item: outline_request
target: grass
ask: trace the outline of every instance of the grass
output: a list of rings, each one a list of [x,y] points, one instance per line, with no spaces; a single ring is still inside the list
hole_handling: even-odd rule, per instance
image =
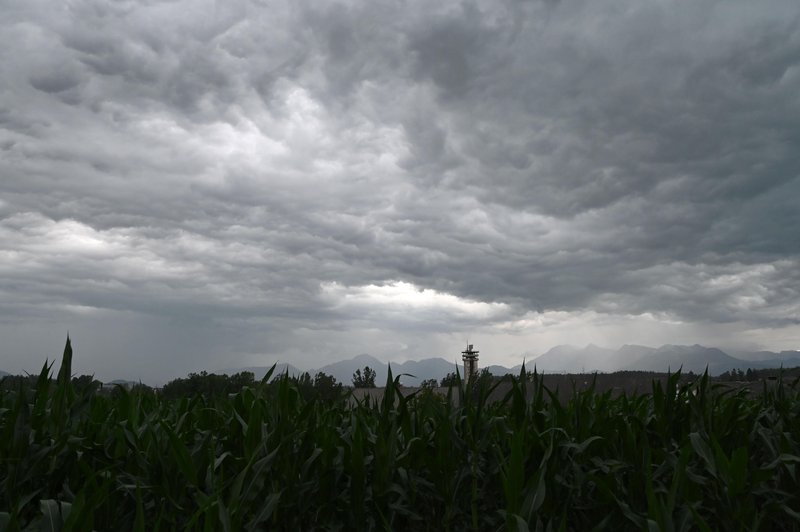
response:
[[[118,390],[105,395],[90,387],[76,388],[70,378],[72,353],[68,342],[57,378],[51,379],[52,366],[46,363],[38,377],[0,392],[0,530],[548,530],[800,530],[800,489],[797,469],[800,462],[800,384],[780,383],[755,396],[710,384],[706,375],[686,384],[677,373],[645,394],[598,393],[591,387],[562,402],[536,375],[519,374],[502,401],[487,401],[492,385],[453,386],[447,398],[425,391],[403,396],[390,371],[382,401],[307,400],[287,377],[267,378],[237,393],[218,397],[197,396],[170,401],[152,393]]]

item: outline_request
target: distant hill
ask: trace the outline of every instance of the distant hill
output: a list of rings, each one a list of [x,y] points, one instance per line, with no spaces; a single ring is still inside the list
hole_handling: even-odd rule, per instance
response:
[[[748,361],[749,367],[756,369],[761,369],[779,367],[796,367],[800,366],[800,351],[792,350],[786,350],[779,352],[762,351],[754,352],[738,352],[733,355],[737,358]]]
[[[490,365],[486,367],[492,375],[497,376],[503,376],[507,374],[518,375],[521,369],[521,364],[520,364],[510,368],[498,365]],[[463,365],[459,371],[463,371]],[[526,370],[528,367],[526,364]],[[529,368],[532,369],[532,366]]]
[[[526,360],[526,369],[531,371],[535,368],[541,373],[610,373],[622,370],[664,372],[681,368],[685,372],[701,373],[708,367],[710,375],[718,375],[732,369],[759,369],[800,366],[800,351],[783,351],[779,353],[763,351],[735,357],[717,348],[694,345],[664,345],[658,348],[638,345],[625,345],[617,349],[608,349],[591,344],[584,347],[578,347],[566,345],[556,346],[540,356]],[[448,360],[443,358],[432,358],[391,363],[393,376],[403,375],[400,382],[407,386],[416,386],[426,379],[440,380],[449,373],[457,371],[464,373],[461,359]],[[312,377],[320,371],[333,376],[341,383],[347,386],[351,385],[353,372],[366,366],[376,371],[376,386],[384,386],[389,365],[368,354],[362,354],[347,360],[343,360],[314,369],[307,370]],[[219,370],[217,373],[233,374],[242,371],[252,371],[257,379],[263,378],[269,366]],[[478,368],[486,367],[494,376],[519,373],[521,365],[508,368],[498,365],[482,366]],[[305,372],[292,365],[283,363],[276,366],[275,376],[288,371],[290,375],[297,376]]]
[[[800,351],[785,350],[780,352],[763,351],[751,352],[746,351],[729,353],[733,356],[740,359],[750,361],[770,363],[774,363],[777,361],[785,361],[800,360]]]
[[[399,381],[406,386],[415,386],[427,379],[434,379],[439,380],[456,369],[455,361],[448,361],[442,358],[430,358],[419,360],[412,360],[400,363],[395,362],[391,363],[393,377],[404,374]],[[333,376],[341,383],[349,386],[352,382],[352,376],[354,372],[367,366],[376,371],[376,385],[381,386],[385,384],[389,365],[369,355],[363,354],[356,357],[324,366],[315,371],[320,371]]]
[[[800,353],[794,352],[790,353],[796,353],[797,356],[793,358],[775,358],[754,362],[749,362],[747,367],[751,367],[754,369],[762,369],[783,367],[787,368],[796,367],[800,367]]]
[[[527,366],[532,368],[534,364],[539,372],[573,373],[590,372],[610,372],[624,370],[665,372],[669,370],[674,371],[681,367],[684,372],[692,371],[701,374],[708,366],[709,374],[718,375],[732,369],[762,369],[781,366],[790,367],[800,365],[800,356],[791,358],[799,352],[785,351],[780,353],[760,352],[757,360],[745,360],[731,356],[720,349],[701,346],[664,345],[658,348],[634,345],[626,345],[617,350],[612,350],[590,345],[583,348],[571,346],[557,346],[540,356],[528,362]]]
[[[540,372],[563,372],[576,373],[609,372],[621,369],[633,360],[646,355],[655,349],[642,346],[624,346],[618,350],[612,350],[591,344],[581,348],[567,345],[557,346],[551,349],[541,356],[527,362],[526,367],[530,369],[536,368]]]
[[[696,373],[702,373],[708,367],[709,374],[717,375],[735,368],[746,366],[746,362],[731,356],[716,348],[709,348],[698,345],[688,346],[665,345],[653,351],[645,354],[630,362],[624,369],[646,371],[675,371],[680,368],[685,372],[692,371]]]
[[[0,378],[6,376],[10,376],[11,374],[4,371],[0,371]]]

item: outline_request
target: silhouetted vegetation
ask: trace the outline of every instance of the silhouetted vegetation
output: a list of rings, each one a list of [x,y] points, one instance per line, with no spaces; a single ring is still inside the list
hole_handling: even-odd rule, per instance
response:
[[[353,373],[352,382],[354,388],[375,388],[376,371],[365,365],[363,373],[359,368]]]
[[[745,371],[738,369],[727,371],[718,376],[716,380],[723,382],[751,382],[765,380],[774,380],[781,376],[784,378],[791,378],[800,377],[800,368],[790,368],[786,369],[780,368],[755,369],[749,368]]]
[[[436,379],[426,379],[421,382],[420,387],[424,389],[436,388],[438,385],[438,383]]]
[[[190,373],[187,378],[174,379],[163,386],[161,393],[166,399],[176,399],[201,395],[207,398],[218,397],[238,392],[247,386],[254,386],[254,374],[250,372],[241,372],[230,376],[225,374],[214,374],[203,371],[199,373]]]
[[[503,378],[480,377],[467,387],[456,378],[446,397],[427,389],[404,394],[390,372],[381,399],[335,400],[348,394],[333,377],[320,373],[253,380],[251,374],[225,380],[208,374],[190,375],[173,386],[174,399],[142,386],[102,394],[92,379],[71,379],[71,350],[68,343],[56,380],[46,364],[38,376],[0,386],[0,529],[89,530],[532,530],[796,530],[800,528],[800,487],[796,470],[800,460],[800,382],[764,381],[760,393],[678,373],[651,380],[646,394],[597,390],[603,375],[556,376],[570,388],[566,399],[544,382],[550,377],[524,372]],[[180,386],[196,386],[198,391],[180,397]],[[619,383],[644,374],[614,375]],[[221,392],[235,381],[242,385],[236,392]]]
[[[277,385],[284,378],[297,389],[300,394],[305,401],[309,401],[320,400],[328,402],[344,399],[345,395],[345,388],[334,377],[323,372],[319,372],[312,378],[308,372],[305,372],[298,377],[279,376],[276,380],[271,383],[273,387]]]
[[[161,390],[161,395],[166,399],[172,399],[190,398],[200,395],[208,399],[222,397],[241,392],[244,388],[252,387],[256,384],[253,372],[241,372],[230,376],[225,374],[218,375],[203,372],[199,373],[190,373],[187,378],[178,378],[167,383]],[[318,399],[327,400],[341,399],[344,394],[344,387],[334,377],[323,372],[318,372],[313,378],[307,371],[298,376],[279,375],[268,385],[275,387],[282,378],[286,378],[307,402]]]
[[[451,372],[441,379],[440,384],[441,387],[448,387],[457,385],[460,381],[460,377],[458,376],[456,372]]]

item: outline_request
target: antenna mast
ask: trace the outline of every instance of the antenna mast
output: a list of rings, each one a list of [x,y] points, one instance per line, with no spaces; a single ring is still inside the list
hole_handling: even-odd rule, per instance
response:
[[[479,351],[473,349],[473,344],[467,344],[467,349],[462,352],[462,358],[464,365],[464,379],[466,384],[467,384],[477,377],[478,365],[477,363]]]

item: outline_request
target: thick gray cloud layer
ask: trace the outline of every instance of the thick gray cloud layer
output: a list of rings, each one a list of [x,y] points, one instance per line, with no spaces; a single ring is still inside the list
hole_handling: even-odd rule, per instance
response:
[[[196,368],[270,362],[279,358],[308,366],[364,351],[395,359],[450,354],[468,335],[483,342],[500,362],[571,340],[740,342],[775,349],[800,346],[800,11],[795,0],[760,2],[701,1],[421,2],[121,1],[79,0],[57,4],[33,0],[0,5],[0,324],[3,364],[13,370],[37,365],[70,326],[85,351],[85,368],[164,379]]]

